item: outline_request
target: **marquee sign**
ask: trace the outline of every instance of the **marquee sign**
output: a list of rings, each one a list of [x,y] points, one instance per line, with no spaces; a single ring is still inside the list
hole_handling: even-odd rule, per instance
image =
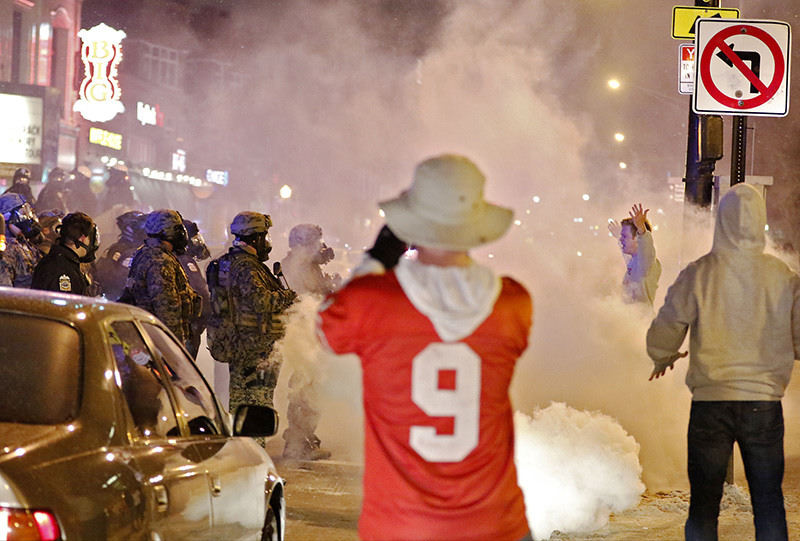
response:
[[[89,132],[89,142],[117,150],[121,150],[123,137],[122,134],[111,132],[95,127],[90,127]]]
[[[80,113],[85,119],[94,122],[103,122],[111,120],[119,113],[124,112],[125,108],[121,101],[121,92],[117,78],[117,67],[122,58],[121,40],[126,37],[125,31],[113,29],[102,22],[89,30],[83,29],[77,32],[82,41],[81,52],[85,75],[79,89],[79,100],[73,105],[73,110]]]

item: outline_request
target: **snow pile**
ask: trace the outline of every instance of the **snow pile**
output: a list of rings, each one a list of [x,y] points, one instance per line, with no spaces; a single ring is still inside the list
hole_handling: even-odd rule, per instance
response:
[[[610,513],[623,511],[636,505],[645,489],[640,477],[642,472],[638,457],[639,445],[615,420],[607,415],[576,410],[563,403],[552,403],[548,408],[534,410],[533,418],[521,412],[515,412],[516,448],[516,460],[519,482],[525,496],[528,521],[535,539],[548,539],[553,531],[578,532],[597,530],[607,524]]]

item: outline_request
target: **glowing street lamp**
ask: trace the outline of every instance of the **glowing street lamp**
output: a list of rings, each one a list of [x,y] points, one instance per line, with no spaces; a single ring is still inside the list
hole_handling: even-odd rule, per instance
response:
[[[619,168],[622,169],[627,169],[627,167],[628,167],[626,162],[619,162]]]
[[[609,79],[607,83],[609,87],[613,90],[616,90],[620,88],[621,84],[619,80],[615,79]]]
[[[282,199],[287,199],[291,198],[292,194],[292,188],[288,185],[284,184],[279,190],[279,194]]]
[[[616,132],[614,135],[614,139],[618,142],[623,142],[625,138],[625,136],[624,134],[620,132]]]

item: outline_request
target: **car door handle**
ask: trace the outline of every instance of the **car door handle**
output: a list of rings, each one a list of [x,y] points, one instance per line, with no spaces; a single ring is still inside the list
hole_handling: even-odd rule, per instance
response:
[[[209,480],[212,496],[220,496],[222,490],[220,481],[218,476],[212,475]]]
[[[157,512],[163,513],[167,511],[169,506],[169,499],[168,494],[166,488],[162,485],[153,485],[156,507]]]

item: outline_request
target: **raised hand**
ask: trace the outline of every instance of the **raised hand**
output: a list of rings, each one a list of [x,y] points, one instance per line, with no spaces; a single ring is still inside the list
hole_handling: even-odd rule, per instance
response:
[[[618,240],[621,234],[621,227],[620,223],[613,219],[608,219],[608,229],[610,233],[614,238]]]
[[[633,220],[639,234],[645,233],[646,229],[647,214],[650,209],[643,209],[643,205],[640,203],[634,204],[630,212],[629,211],[629,215]]]

